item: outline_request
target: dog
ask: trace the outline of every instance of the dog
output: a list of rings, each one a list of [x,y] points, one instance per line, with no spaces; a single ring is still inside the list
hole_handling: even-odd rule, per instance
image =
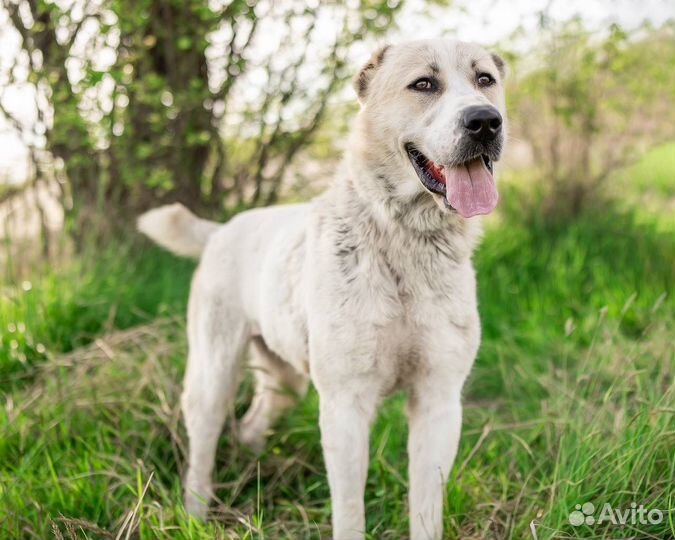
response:
[[[181,404],[189,438],[189,464],[184,484],[186,509],[204,519],[212,493],[211,478],[218,439],[242,375],[246,349],[255,377],[255,397],[237,428],[240,441],[259,451],[274,421],[313,383],[319,394],[321,438],[331,495],[334,540],[356,540],[365,538],[364,493],[368,464],[369,427],[383,398],[398,389],[407,391],[410,535],[412,540],[442,539],[444,487],[458,448],[462,416],[461,393],[479,347],[480,329],[472,255],[481,235],[480,217],[494,209],[499,199],[492,169],[501,156],[506,138],[503,59],[474,44],[442,39],[404,43],[380,48],[353,80],[360,104],[342,163],[330,188],[311,202],[244,211],[222,225],[197,218],[179,203],[152,210],[138,218],[140,231],[178,255],[201,257],[191,287],[188,314],[189,353]]]

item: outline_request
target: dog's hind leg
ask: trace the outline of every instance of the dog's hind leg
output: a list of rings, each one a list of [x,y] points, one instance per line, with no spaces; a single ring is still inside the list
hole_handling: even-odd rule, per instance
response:
[[[268,431],[283,412],[295,404],[298,398],[304,396],[308,387],[308,377],[298,372],[290,365],[268,349],[261,337],[257,336],[251,340],[250,365],[254,372],[255,384],[255,392],[251,405],[242,419],[239,426],[239,440],[254,451],[260,453],[263,449]]]
[[[185,501],[187,512],[200,518],[205,518],[212,493],[212,474],[218,440],[227,415],[232,412],[235,395],[241,378],[243,350],[249,337],[247,325],[244,316],[237,308],[211,295],[201,293],[197,276],[193,285],[188,316],[189,355],[182,397],[182,407],[189,439],[189,461],[185,484]]]

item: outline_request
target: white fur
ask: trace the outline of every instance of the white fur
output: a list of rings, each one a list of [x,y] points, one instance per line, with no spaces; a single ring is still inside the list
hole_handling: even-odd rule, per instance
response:
[[[196,257],[200,256],[210,235],[218,228],[218,224],[198,218],[180,203],[174,204],[151,210],[140,216],[137,222],[138,230],[151,238],[160,245],[179,255]]]
[[[445,208],[440,199],[423,189],[401,144],[411,140],[436,162],[447,163],[459,140],[458,111],[469,104],[492,103],[504,113],[502,83],[483,91],[474,87],[475,63],[499,77],[490,55],[475,45],[440,40],[392,46],[362,73],[361,95],[362,109],[357,117],[345,161],[329,191],[310,203],[253,210],[242,213],[217,229],[176,206],[152,211],[141,218],[140,229],[161,244],[181,254],[197,254],[206,243],[192,286],[188,315],[189,357],[182,403],[190,441],[189,467],[185,484],[187,510],[198,516],[205,516],[211,492],[211,476],[218,437],[240,381],[243,353],[250,342],[257,383],[255,398],[239,429],[241,440],[259,449],[273,421],[313,382],[320,396],[320,428],[332,498],[333,536],[336,540],[364,539],[364,492],[368,462],[369,427],[383,398],[399,388],[408,391],[411,540],[441,539],[444,486],[457,451],[461,427],[461,391],[479,347],[480,329],[471,256],[481,233],[477,218],[465,219]],[[432,61],[446,85],[442,94],[430,100],[406,88]]]

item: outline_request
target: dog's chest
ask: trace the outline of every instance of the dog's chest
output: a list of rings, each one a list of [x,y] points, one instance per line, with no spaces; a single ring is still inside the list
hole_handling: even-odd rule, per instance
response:
[[[407,387],[414,382],[417,377],[429,371],[423,345],[418,342],[418,330],[407,314],[402,317],[394,319],[388,324],[377,329],[375,360],[375,368],[381,376],[382,391],[385,395]]]
[[[449,326],[455,321],[464,322],[466,309],[475,304],[470,291],[463,290],[461,275],[465,270],[460,270],[441,255],[426,254],[411,252],[394,259],[388,250],[367,250],[363,249],[358,255],[358,264],[354,264],[344,283],[344,290],[340,293],[342,318],[356,322],[358,340],[374,343],[375,369],[380,373],[384,392],[389,393],[412,384],[418,376],[423,376],[429,371],[428,350],[435,340],[446,334]]]
[[[475,325],[475,290],[470,260],[457,249],[450,231],[448,235],[411,237],[409,232],[392,226],[386,232],[356,218],[325,220],[325,228],[315,238],[321,240],[310,247],[310,280],[308,284],[308,318],[311,342],[326,344],[312,348],[314,358],[330,358],[331,373],[336,377],[336,371],[352,378],[357,373],[372,374],[375,370],[383,392],[389,392],[412,382],[446,359],[446,350],[451,354],[457,334],[453,327],[466,324],[473,313],[473,320],[468,323]]]

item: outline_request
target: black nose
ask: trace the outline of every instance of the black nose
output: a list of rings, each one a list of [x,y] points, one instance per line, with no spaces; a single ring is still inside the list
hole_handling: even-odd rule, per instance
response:
[[[462,119],[464,127],[470,136],[477,141],[485,142],[494,140],[501,131],[502,123],[502,118],[498,110],[491,106],[480,105],[468,107],[462,112]]]

